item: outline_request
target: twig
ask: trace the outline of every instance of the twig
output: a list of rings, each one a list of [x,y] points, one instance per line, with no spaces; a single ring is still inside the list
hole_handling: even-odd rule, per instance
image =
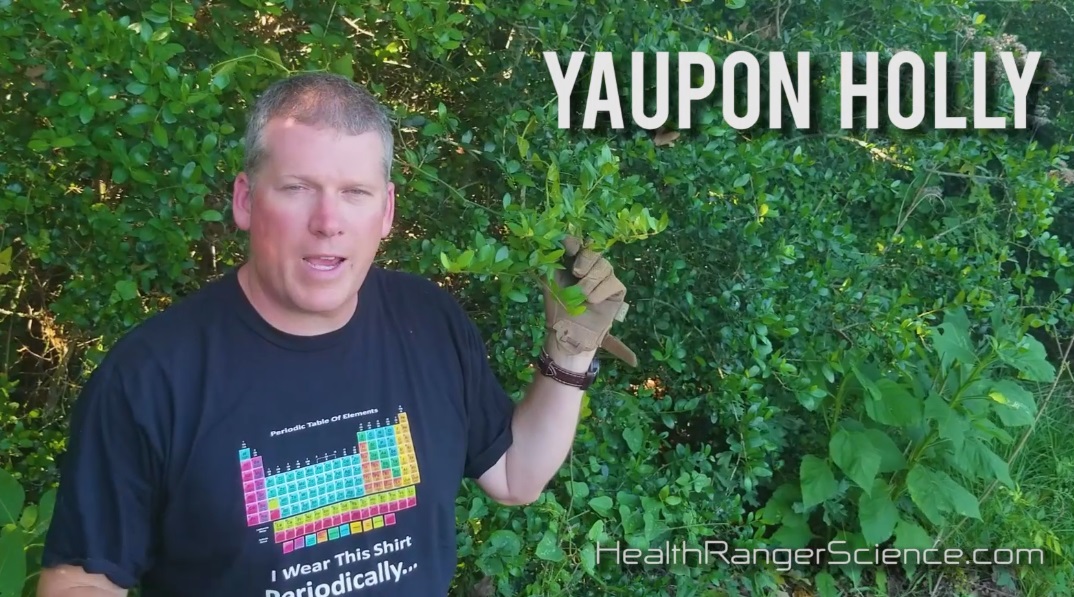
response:
[[[767,56],[768,52],[755,47],[721,37],[713,32],[709,32],[681,23],[675,23],[681,28],[702,34],[711,36],[714,39],[726,44],[748,50],[763,56]]]
[[[943,585],[943,581],[944,573],[941,571],[937,579],[933,589],[931,592],[931,597],[935,597],[940,589]]]

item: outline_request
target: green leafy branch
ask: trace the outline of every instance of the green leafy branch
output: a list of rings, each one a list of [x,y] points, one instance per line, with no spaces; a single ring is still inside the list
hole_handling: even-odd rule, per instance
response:
[[[981,501],[970,489],[977,480],[998,482],[1013,488],[1008,462],[997,454],[995,446],[1013,443],[1012,430],[1034,424],[1038,406],[1026,383],[1054,381],[1056,374],[1040,342],[993,318],[993,330],[981,341],[974,342],[968,317],[960,307],[945,312],[943,322],[929,329],[926,349],[902,371],[881,372],[862,356],[848,356],[841,365],[845,373],[830,409],[832,424],[826,452],[805,454],[800,463],[798,481],[783,485],[764,509],[764,522],[778,527],[771,541],[803,546],[815,537],[807,521],[817,511],[830,523],[845,507],[855,519],[843,536],[857,548],[890,543],[894,548],[931,548],[938,533],[955,521],[981,518]]]

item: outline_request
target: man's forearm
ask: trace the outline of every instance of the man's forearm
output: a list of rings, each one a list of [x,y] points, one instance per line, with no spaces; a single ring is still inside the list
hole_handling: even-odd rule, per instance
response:
[[[38,597],[118,597],[128,595],[128,592],[118,593],[112,590],[93,586],[74,586],[61,589],[49,589],[54,592],[42,593],[38,592]]]
[[[514,441],[507,453],[506,467],[507,483],[513,497],[525,503],[535,500],[562,465],[575,439],[582,401],[583,391],[538,374],[517,407],[512,426]],[[596,352],[577,355],[553,355],[556,364],[571,371],[582,372],[587,370]]]
[[[89,573],[79,567],[71,565],[61,565],[53,567],[47,567],[42,570],[38,580],[36,597],[125,597],[130,592],[115,585],[102,575]]]

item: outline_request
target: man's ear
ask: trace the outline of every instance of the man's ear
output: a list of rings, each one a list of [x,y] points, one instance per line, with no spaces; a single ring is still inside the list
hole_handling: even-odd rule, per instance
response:
[[[394,222],[395,200],[395,186],[393,182],[388,182],[387,187],[387,192],[385,209],[382,224],[382,239],[387,237],[390,233]]]
[[[237,227],[241,230],[247,231],[250,227],[251,220],[252,198],[252,182],[249,176],[244,172],[240,172],[233,185],[232,206],[233,218]]]

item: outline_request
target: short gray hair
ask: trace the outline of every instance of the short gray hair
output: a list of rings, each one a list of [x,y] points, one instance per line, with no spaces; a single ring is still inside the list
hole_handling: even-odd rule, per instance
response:
[[[386,178],[390,179],[394,150],[393,128],[386,110],[366,88],[343,76],[322,72],[307,72],[288,77],[271,84],[257,100],[248,119],[245,135],[245,148],[244,169],[253,178],[267,156],[267,149],[264,145],[264,130],[270,120],[277,118],[291,118],[310,126],[325,127],[352,135],[374,132],[381,138],[384,152],[383,166]]]

